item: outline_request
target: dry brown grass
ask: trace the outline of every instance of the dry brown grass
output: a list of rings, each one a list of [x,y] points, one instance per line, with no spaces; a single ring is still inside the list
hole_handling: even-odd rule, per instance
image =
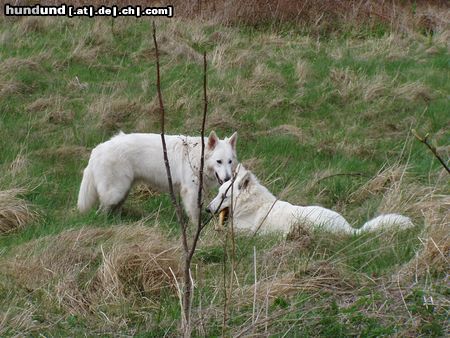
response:
[[[163,55],[169,56],[169,60],[168,63],[176,62],[178,60],[182,60],[198,64],[202,64],[203,60],[202,54],[195,49],[194,46],[204,44],[207,40],[207,36],[203,30],[204,24],[202,24],[193,20],[180,20],[177,18],[173,18],[168,21],[159,23],[165,28],[159,30],[158,35],[158,39],[160,47],[160,54]],[[147,59],[154,60],[155,56],[154,47],[149,38],[149,40],[142,41],[141,47],[137,52],[133,53],[132,58],[137,62]]]
[[[235,289],[233,295],[234,301],[241,306],[251,304],[254,298],[254,291],[256,288],[256,298],[258,302],[266,301],[270,300],[269,304],[275,299],[279,297],[288,297],[295,294],[304,293],[311,293],[328,291],[337,294],[352,293],[357,285],[357,280],[352,279],[351,274],[338,264],[331,263],[327,261],[315,261],[307,265],[300,271],[295,273],[286,271],[279,274],[265,277],[258,281],[255,288],[255,284],[244,285]]]
[[[46,30],[51,24],[51,20],[48,20],[48,18],[32,16],[26,16],[22,18],[21,18],[18,26],[20,32],[25,34],[29,33],[38,32],[42,32]]]
[[[28,290],[47,289],[48,298],[72,313],[84,313],[95,310],[97,306],[127,300],[132,303],[140,300],[142,296],[151,301],[157,302],[159,296],[163,290],[171,290],[174,286],[174,279],[170,268],[178,277],[180,253],[178,246],[164,237],[157,229],[136,224],[111,228],[68,230],[61,233],[29,242],[14,249],[12,254],[4,258],[2,264],[4,273],[15,281],[17,285]]]
[[[29,58],[27,59],[15,57],[10,57],[1,62],[0,67],[0,74],[5,74],[25,69],[32,70],[39,70],[40,68],[39,62],[37,61],[37,57],[33,58]]]
[[[137,100],[132,100],[114,95],[104,95],[97,98],[89,105],[88,109],[89,117],[99,121],[96,127],[111,130],[115,130],[123,128],[127,122],[132,121],[148,120],[150,117],[154,116],[153,121],[157,119],[158,109],[154,102],[145,104]],[[145,129],[148,127],[146,123],[143,125],[138,124],[138,130]]]
[[[30,203],[18,196],[25,194],[26,190],[24,189],[12,189],[8,190],[0,191],[0,235],[7,234],[11,232],[20,230],[36,218],[36,213],[33,209]]]
[[[37,99],[28,105],[26,109],[28,112],[34,115],[37,113],[45,113],[43,120],[44,123],[58,124],[68,124],[73,121],[75,115],[73,111],[69,111],[65,109],[66,99],[60,96],[50,96],[46,97],[42,97]]]
[[[404,166],[393,166],[382,168],[373,178],[368,181],[357,190],[350,195],[349,199],[351,203],[357,203],[363,201],[371,196],[376,195],[382,193],[390,186],[401,180],[407,168]]]
[[[5,98],[9,96],[29,93],[33,91],[35,86],[33,83],[26,84],[22,81],[15,80],[14,77],[18,71],[27,71],[37,73],[42,69],[40,63],[48,59],[49,55],[47,52],[43,52],[28,58],[12,57],[4,59],[0,62],[0,98]]]
[[[309,64],[304,60],[298,60],[295,66],[295,69],[297,77],[297,83],[299,87],[302,87],[306,82],[311,74],[311,72]]]
[[[288,124],[284,124],[275,127],[266,131],[255,133],[255,135],[287,135],[292,136],[298,140],[300,142],[304,142],[305,140],[305,134],[302,130],[297,127],[293,125]]]
[[[401,98],[407,101],[415,101],[422,100],[428,103],[435,95],[431,88],[418,81],[414,82],[409,82],[401,84],[397,84],[394,79],[390,79],[384,74],[379,74],[371,78],[359,71],[355,71],[348,68],[343,69],[339,68],[335,68],[330,71],[330,80],[336,88],[336,92],[342,99],[347,100],[356,98],[360,98],[367,102],[371,102],[377,99],[385,100],[390,98],[395,99]]]
[[[386,1],[382,0],[364,1],[353,0],[349,1],[337,0],[310,1],[270,0],[254,0],[243,2],[236,0],[227,1],[223,0],[217,0],[208,2],[175,0],[169,3],[175,7],[176,17],[201,19],[228,24],[244,23],[250,25],[256,25],[268,22],[292,22],[309,28],[312,32],[323,33],[338,31],[347,27],[358,27],[362,26],[377,27],[380,23],[388,26],[402,33],[416,31],[423,33],[436,33],[448,28],[449,8],[448,2],[444,0],[396,1],[392,0]],[[42,18],[28,18],[21,22],[24,31],[39,31],[44,29],[53,21]],[[94,5],[98,6],[102,4],[124,6],[130,3],[126,1],[93,0],[95,1],[77,0],[70,3],[74,5]],[[142,6],[161,5],[160,1],[141,1],[133,2]],[[40,1],[41,4],[53,4],[61,2],[54,0]],[[19,0],[14,4],[28,4],[29,0]],[[196,37],[201,38],[201,32],[194,32]],[[121,25],[116,25],[118,30]],[[0,11],[4,11],[1,6]]]
[[[396,164],[386,167],[381,170],[377,174],[349,196],[350,203],[361,203],[369,198],[378,196],[381,199],[377,211],[380,213],[388,213],[393,212],[403,214],[412,217],[417,221],[424,222],[426,226],[432,226],[445,222],[449,222],[447,213],[450,207],[450,196],[445,192],[446,181],[446,174],[443,170],[434,175],[435,183],[431,185],[421,184],[415,181],[409,171],[408,166]]]
[[[448,272],[450,252],[450,237],[449,233],[450,219],[447,217],[442,223],[433,225],[427,228],[424,234],[424,237],[420,238],[422,246],[417,252],[414,258],[401,267],[395,274],[396,278],[399,278],[405,282],[416,281],[421,278],[430,278],[439,274],[444,275]]]
[[[21,149],[14,159],[9,165],[8,169],[8,173],[9,173],[14,177],[26,170],[29,164],[29,160],[26,154],[25,155],[22,149]]]
[[[254,67],[253,72],[250,83],[249,82],[249,87],[262,88],[269,86],[281,87],[286,83],[282,75],[274,70],[269,68],[268,66],[263,63],[259,63]]]
[[[394,95],[402,98],[408,101],[416,101],[421,99],[428,102],[432,99],[434,95],[431,89],[422,83],[420,82],[410,82],[401,85],[394,90]]]
[[[216,107],[212,112],[208,114],[206,121],[206,130],[233,130],[237,131],[245,125],[237,119],[235,119],[232,113],[228,111],[224,111],[221,107]],[[184,127],[186,131],[193,131],[192,134],[198,134],[200,133],[202,118],[199,114],[188,118],[185,123]],[[223,137],[226,135],[220,135]]]
[[[6,98],[13,95],[22,94],[26,92],[27,92],[28,88],[22,83],[18,81],[12,80],[9,80],[5,81],[0,81],[0,98]]]
[[[347,100],[354,98],[362,98],[364,101],[369,102],[381,97],[385,96],[391,84],[387,77],[383,74],[379,74],[373,78],[369,78],[365,75],[358,71],[354,71],[349,68],[342,69],[338,68],[330,70],[330,79],[335,86],[338,94],[342,99]]]
[[[63,160],[73,159],[72,160],[88,159],[90,154],[90,150],[84,146],[72,145],[63,145],[59,147],[46,148],[33,151],[33,155],[37,156],[41,156],[57,158]]]

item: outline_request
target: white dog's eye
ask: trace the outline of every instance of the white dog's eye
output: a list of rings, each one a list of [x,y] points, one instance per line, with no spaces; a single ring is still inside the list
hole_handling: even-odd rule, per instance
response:
[[[232,162],[232,160],[228,160],[230,161],[227,163],[231,164]]]
[[[217,160],[218,165],[219,164],[222,164],[222,161],[221,160]]]

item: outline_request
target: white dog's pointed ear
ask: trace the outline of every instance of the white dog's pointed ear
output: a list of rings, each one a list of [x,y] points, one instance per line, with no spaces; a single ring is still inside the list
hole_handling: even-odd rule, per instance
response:
[[[239,190],[246,189],[251,181],[252,180],[252,176],[250,171],[247,171],[243,177],[240,180],[238,184],[238,188]]]
[[[234,149],[232,150],[236,150],[237,134],[237,132],[234,132],[230,138],[229,137],[228,141],[232,147]]]
[[[214,131],[211,131],[211,132],[208,138],[207,145],[207,146],[209,150],[213,150],[217,145],[219,141],[219,139]]]

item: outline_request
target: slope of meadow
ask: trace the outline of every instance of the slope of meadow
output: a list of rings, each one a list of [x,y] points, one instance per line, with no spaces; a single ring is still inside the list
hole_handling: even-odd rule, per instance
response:
[[[202,108],[202,51],[206,49],[209,63],[208,79],[209,111],[206,131],[215,130],[222,137],[238,130],[238,156],[274,194],[295,204],[318,204],[337,210],[355,225],[381,212],[398,212],[410,216],[417,226],[407,231],[394,230],[343,238],[320,232],[308,233],[300,229],[287,240],[270,236],[237,236],[234,241],[224,233],[216,233],[211,226],[204,231],[193,267],[195,336],[282,334],[312,336],[444,335],[448,328],[449,186],[448,175],[424,146],[411,137],[411,128],[428,134],[445,160],[449,157],[450,72],[449,67],[450,30],[443,24],[430,31],[396,31],[383,26],[352,28],[338,34],[320,34],[289,25],[225,26],[215,21],[195,21],[174,18],[156,21],[161,52],[162,87],[170,133],[199,134]],[[149,20],[123,19],[8,18],[0,17],[0,232],[0,335],[80,335],[84,333],[110,335],[177,336],[180,316],[177,286],[180,251],[177,247],[179,232],[168,196],[137,185],[126,204],[127,213],[120,216],[80,215],[75,208],[80,178],[92,148],[118,132],[159,132],[159,121],[155,82],[155,60]]]

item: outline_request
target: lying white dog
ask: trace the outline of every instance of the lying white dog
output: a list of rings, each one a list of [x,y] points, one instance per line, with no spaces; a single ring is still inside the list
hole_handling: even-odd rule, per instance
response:
[[[169,192],[169,187],[163,155],[161,138],[160,134],[145,134],[141,133],[127,134],[121,132],[109,140],[100,144],[92,151],[88,165],[84,171],[78,198],[78,208],[82,213],[87,212],[99,199],[101,211],[114,211],[120,209],[135,181],[142,181],[158,191]],[[181,196],[186,212],[194,224],[198,221],[199,213],[197,206],[197,201],[201,152],[201,138],[178,135],[173,136],[165,135],[167,151],[170,166],[174,191]],[[237,164],[236,151],[237,132],[228,139],[220,140],[213,130],[208,138],[205,138],[204,186],[206,190],[212,186],[221,184],[231,179],[233,171]]]
[[[387,214],[381,215],[367,222],[359,229],[355,229],[347,222],[343,216],[336,212],[319,206],[296,206],[284,201],[280,201],[258,182],[255,176],[241,165],[238,165],[235,179],[222,184],[217,195],[207,207],[207,211],[215,213],[227,210],[233,201],[233,226],[239,230],[247,230],[264,233],[275,232],[286,234],[290,233],[292,225],[301,225],[310,228],[321,227],[325,230],[337,233],[354,234],[364,231],[371,231],[385,227],[397,226],[401,228],[406,228],[414,226],[409,218],[398,214]]]

